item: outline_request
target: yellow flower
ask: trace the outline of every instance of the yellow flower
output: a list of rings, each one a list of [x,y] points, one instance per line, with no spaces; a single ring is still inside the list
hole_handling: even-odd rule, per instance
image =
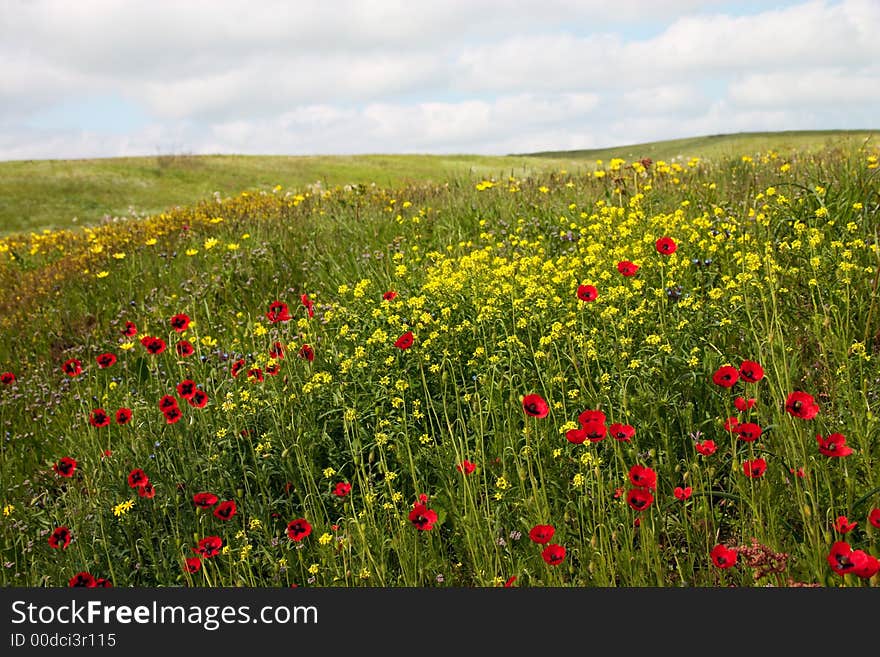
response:
[[[134,506],[134,502],[131,500],[127,500],[116,505],[112,509],[114,516],[121,517],[130,510]]]
[[[145,241],[145,245],[150,246],[154,245],[158,242],[156,238],[150,238]]]
[[[188,256],[193,256],[197,254],[199,250],[192,248],[185,250],[185,254]]]
[[[3,506],[2,512],[4,517],[8,516],[12,514],[15,508],[13,504],[7,504]]]
[[[335,469],[331,467],[328,467],[323,470],[323,476],[326,478],[331,478],[336,473]]]
[[[133,342],[126,342],[128,343],[123,343],[118,346],[122,350],[129,350],[133,348],[135,343]]]
[[[319,564],[315,563],[314,563],[309,566],[308,571],[311,575],[317,575],[320,569]]]
[[[328,533],[325,533],[320,536],[318,540],[321,545],[325,545],[329,544],[332,540],[333,538],[332,534]]]
[[[105,278],[110,275],[108,271],[101,271],[96,274],[96,277],[100,279]]]

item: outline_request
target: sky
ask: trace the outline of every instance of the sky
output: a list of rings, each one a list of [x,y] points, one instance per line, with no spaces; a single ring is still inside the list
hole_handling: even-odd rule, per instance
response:
[[[169,154],[252,154],[305,155],[382,153],[503,154],[604,147],[684,137],[754,131],[880,128],[880,0],[741,1],[707,0],[360,0],[150,0],[0,0],[0,160],[59,159]]]

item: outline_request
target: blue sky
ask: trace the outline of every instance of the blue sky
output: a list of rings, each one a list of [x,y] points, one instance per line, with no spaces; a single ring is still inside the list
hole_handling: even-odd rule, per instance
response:
[[[319,154],[390,153],[506,153],[598,147],[698,135],[768,130],[878,128],[880,97],[880,0],[743,1],[550,0],[336,1],[227,0],[141,3],[104,0],[0,0],[0,159],[80,158],[169,153]]]

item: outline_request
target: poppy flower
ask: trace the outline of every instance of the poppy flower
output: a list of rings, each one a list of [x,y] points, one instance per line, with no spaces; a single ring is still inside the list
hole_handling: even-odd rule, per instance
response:
[[[868,519],[869,523],[873,526],[880,529],[880,508],[874,508],[869,512]]]
[[[128,424],[131,420],[132,416],[132,410],[124,407],[117,410],[115,416],[115,420],[117,424],[122,425]]]
[[[596,443],[605,439],[607,432],[607,428],[605,424],[597,421],[590,421],[582,424],[582,430],[586,438],[592,443]]]
[[[176,390],[179,396],[184,399],[190,399],[196,391],[196,382],[190,379],[185,379],[176,385]]]
[[[617,269],[619,273],[626,277],[631,277],[635,275],[638,271],[640,267],[634,263],[630,261],[621,261],[617,263]]]
[[[692,487],[689,486],[685,487],[679,487],[674,488],[674,495],[679,501],[684,501],[690,498],[692,494]]]
[[[661,237],[656,241],[655,246],[658,253],[665,255],[669,255],[673,253],[677,250],[677,243],[670,237]]]
[[[181,340],[176,343],[175,348],[176,352],[180,358],[186,358],[194,354],[195,349],[192,343],[186,340]]]
[[[650,507],[654,499],[652,494],[647,488],[631,488],[627,494],[627,504],[633,509],[640,512]]]
[[[656,473],[652,468],[638,464],[631,467],[629,473],[629,477],[632,484],[637,487],[655,489],[656,487]]]
[[[750,423],[739,423],[734,429],[734,433],[738,434],[738,438],[746,442],[751,442],[756,440],[762,435],[762,428],[758,424],[749,422]]]
[[[761,458],[756,458],[756,459],[744,461],[742,465],[743,471],[746,476],[752,478],[758,478],[762,477],[766,470],[767,465],[765,459]]]
[[[785,410],[790,414],[798,418],[808,420],[813,418],[819,413],[819,406],[810,394],[800,391],[795,391],[788,394],[785,404]]]
[[[389,301],[394,299],[397,295],[397,292],[393,291],[394,290],[390,290],[383,293],[383,300]]]
[[[141,343],[150,354],[154,355],[158,355],[164,352],[167,346],[164,340],[160,338],[151,336],[146,336],[141,339]]]
[[[711,558],[715,566],[722,569],[730,568],[736,564],[738,559],[738,554],[736,549],[719,544],[714,546],[710,553]]]
[[[586,302],[590,302],[595,301],[598,295],[598,292],[596,287],[592,285],[580,285],[577,289],[577,297],[582,301]]]
[[[438,519],[438,515],[434,510],[428,509],[424,503],[416,503],[410,512],[408,517],[411,523],[420,531],[427,531],[431,530]]]
[[[739,370],[739,374],[745,382],[752,383],[756,383],[764,377],[764,371],[762,366],[754,361],[746,360],[741,363]]]
[[[55,529],[50,536],[48,540],[50,547],[57,549],[66,549],[71,541],[71,534],[67,526],[62,526]]]
[[[69,580],[68,585],[70,587],[74,587],[97,588],[97,582],[94,576],[87,572],[80,572],[75,575]]]
[[[582,427],[577,429],[571,429],[566,432],[566,439],[570,442],[574,444],[581,444],[585,442],[587,437],[587,433]]]
[[[144,486],[149,483],[149,479],[143,469],[137,468],[139,469],[133,469],[129,474],[127,478],[128,484],[131,488],[135,488]]]
[[[16,377],[14,373],[10,372],[5,372],[0,375],[0,383],[7,385],[11,385],[16,382]]]
[[[185,314],[176,314],[169,319],[170,324],[175,331],[180,333],[185,332],[188,328],[191,321],[190,317]]]
[[[713,374],[712,377],[713,382],[717,385],[727,388],[734,386],[740,376],[738,370],[732,366],[728,365],[720,366]]]
[[[126,337],[131,337],[135,336],[138,332],[137,325],[133,322],[127,321],[124,327],[121,331],[121,334]]]
[[[799,468],[790,467],[790,472],[799,478],[806,478],[806,473],[804,467],[797,467]]]
[[[566,553],[565,547],[557,544],[548,544],[542,551],[542,557],[547,564],[553,566],[559,565],[564,561]]]
[[[312,527],[308,521],[303,518],[299,518],[288,523],[287,528],[287,534],[290,540],[297,542],[302,540],[308,536],[312,531]]]
[[[350,493],[352,488],[350,483],[340,481],[336,483],[332,492],[337,497],[342,498],[348,496]]]
[[[858,523],[854,521],[850,522],[846,516],[838,516],[835,521],[834,526],[836,531],[842,534],[848,533],[856,527]]]
[[[218,497],[212,493],[208,492],[201,492],[193,495],[193,502],[196,507],[204,509],[209,508],[218,502]]]
[[[204,408],[208,402],[208,396],[206,392],[200,389],[196,389],[192,396],[187,401],[189,405],[195,408]]]
[[[92,409],[89,418],[89,422],[92,426],[100,428],[107,426],[111,423],[109,415],[102,408]]]
[[[158,404],[159,409],[164,412],[169,409],[178,407],[178,403],[175,397],[168,395],[164,395],[160,400]]]
[[[310,318],[314,316],[314,303],[309,299],[307,294],[301,294],[301,302],[306,309],[307,313]]]
[[[527,394],[522,399],[522,403],[525,413],[532,417],[543,418],[549,414],[549,406],[545,400],[538,394]]]
[[[476,467],[476,464],[465,459],[459,464],[456,467],[458,471],[466,475],[473,473]]]
[[[614,423],[607,428],[612,437],[616,440],[624,442],[630,442],[635,433],[635,428],[627,424]]]
[[[269,351],[269,357],[278,360],[284,359],[285,353],[282,343],[275,341]]]
[[[853,570],[852,573],[860,578],[869,579],[880,571],[880,560],[873,556],[866,553],[865,564]]]
[[[529,538],[534,542],[540,544],[545,544],[549,542],[555,533],[555,526],[548,524],[539,524],[534,526],[533,526],[529,532]]]
[[[699,453],[704,456],[708,456],[714,453],[717,448],[715,442],[708,439],[701,442],[695,443],[695,447],[698,452]]]
[[[208,536],[199,540],[197,547],[191,549],[195,552],[205,558],[210,558],[215,556],[220,553],[223,543],[222,539],[217,536]]]
[[[313,361],[315,356],[313,348],[307,344],[303,344],[298,353],[299,357],[308,361],[311,362]]]
[[[407,331],[400,336],[394,343],[394,346],[402,350],[406,350],[412,346],[414,342],[414,337],[412,331]]]
[[[842,541],[838,541],[833,544],[827,557],[827,561],[834,572],[838,574],[843,575],[859,570],[867,565],[867,554],[860,550],[853,551],[851,547],[847,542]]]
[[[178,406],[163,410],[163,415],[167,424],[173,424],[178,422],[182,417],[182,413]]]
[[[587,409],[580,413],[578,417],[579,423],[583,426],[591,422],[605,423],[607,418],[604,412],[597,410]]]
[[[271,376],[277,376],[280,372],[280,366],[276,363],[266,367],[264,371],[265,374]]]
[[[236,514],[237,508],[236,503],[232,500],[228,500],[220,503],[213,511],[214,516],[222,520],[228,521]]]
[[[189,557],[184,560],[185,564],[185,568],[186,572],[190,573],[194,573],[201,569],[202,564],[200,557],[196,556],[197,557]]]
[[[731,432],[735,432],[737,427],[740,422],[738,418],[732,416],[726,419],[724,426],[724,430]]]
[[[265,316],[272,323],[285,322],[290,320],[291,318],[287,304],[276,300],[270,304],[269,309]]]
[[[82,363],[78,359],[72,358],[64,362],[62,366],[62,371],[69,376],[73,377],[77,376],[83,372]]]
[[[144,498],[151,499],[155,496],[155,490],[150,482],[148,482],[142,486],[137,486],[137,492],[139,496]]]
[[[734,405],[739,412],[744,412],[754,407],[756,403],[756,399],[752,398],[748,399],[748,400],[742,397],[737,397],[734,401]]]
[[[242,369],[246,366],[246,361],[243,359],[237,359],[232,365],[230,369],[230,373],[233,378],[237,377]]]
[[[77,461],[70,457],[62,457],[57,463],[53,465],[53,470],[60,476],[67,478],[72,478],[77,466]]]
[[[261,368],[258,367],[249,369],[247,373],[247,380],[253,382],[263,382],[264,378],[263,373]]]
[[[113,365],[117,362],[117,358],[114,354],[110,353],[102,353],[96,357],[96,361],[100,368],[104,369],[109,367]]]
[[[830,457],[844,457],[849,455],[853,452],[852,448],[846,445],[846,438],[841,433],[833,433],[824,438],[820,435],[816,436],[819,451],[824,455]]]

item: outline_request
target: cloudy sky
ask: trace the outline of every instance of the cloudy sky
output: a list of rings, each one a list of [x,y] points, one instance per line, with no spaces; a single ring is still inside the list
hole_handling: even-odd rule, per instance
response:
[[[191,0],[0,0],[0,160],[188,153],[305,154],[404,153],[507,153],[600,147],[698,135],[762,130],[879,128],[880,119],[880,0],[741,1],[653,0]]]

